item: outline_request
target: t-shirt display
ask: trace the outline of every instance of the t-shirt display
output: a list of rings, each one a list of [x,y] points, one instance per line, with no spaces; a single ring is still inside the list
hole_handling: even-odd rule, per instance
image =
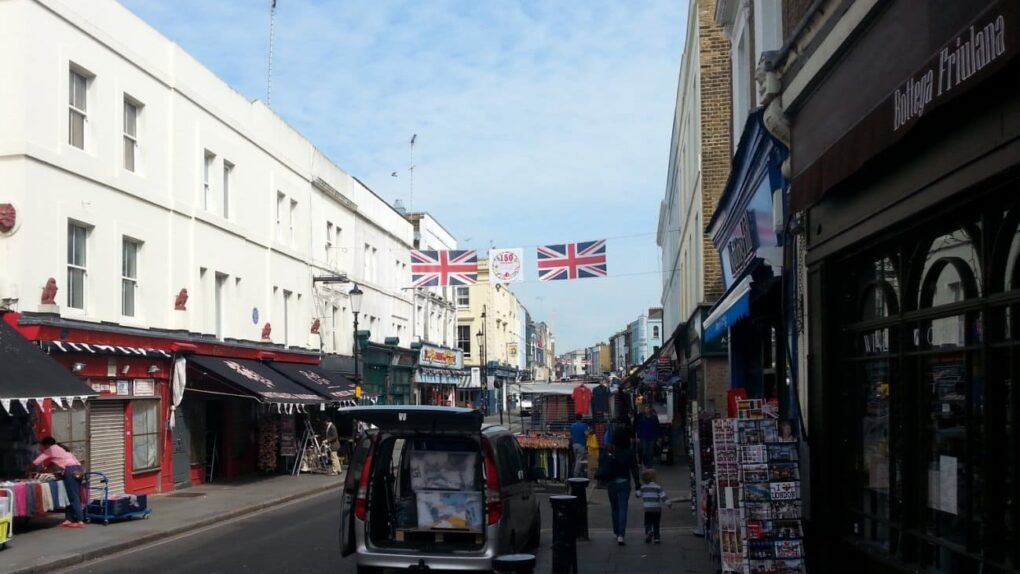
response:
[[[581,384],[574,388],[572,394],[574,405],[574,410],[575,414],[587,415],[589,410],[592,399],[592,390],[585,385]]]
[[[610,409],[610,404],[611,392],[608,386],[604,384],[600,384],[592,390],[591,409],[593,416],[602,413],[608,413]]]

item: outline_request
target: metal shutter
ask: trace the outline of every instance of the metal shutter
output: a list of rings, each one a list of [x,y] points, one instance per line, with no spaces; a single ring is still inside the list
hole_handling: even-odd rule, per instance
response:
[[[91,402],[90,421],[89,470],[104,473],[109,481],[109,491],[110,495],[123,493],[125,480],[125,401],[115,400],[95,400]]]

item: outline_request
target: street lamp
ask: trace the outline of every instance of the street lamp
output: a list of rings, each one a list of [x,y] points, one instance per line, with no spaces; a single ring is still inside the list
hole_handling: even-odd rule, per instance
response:
[[[353,288],[348,294],[350,299],[350,303],[354,318],[353,329],[354,327],[354,351],[355,371],[356,399],[360,400],[362,393],[359,369],[358,317],[361,310],[363,291],[355,284]]]

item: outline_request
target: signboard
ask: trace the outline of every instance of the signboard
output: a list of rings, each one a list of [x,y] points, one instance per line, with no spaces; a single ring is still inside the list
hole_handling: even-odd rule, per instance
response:
[[[514,357],[518,355],[519,348],[517,343],[507,343],[507,352],[509,356]]]
[[[471,367],[471,377],[470,388],[481,388],[481,371],[480,367]]]
[[[419,365],[430,367],[460,369],[463,367],[463,352],[458,349],[449,349],[431,345],[423,344],[419,352]]]
[[[142,397],[146,396],[150,397],[155,395],[154,388],[155,390],[155,381],[152,379],[135,379],[133,383],[134,385],[134,396]]]
[[[514,249],[493,249],[489,251],[489,260],[490,280],[495,283],[505,284],[522,281],[524,277],[523,272],[523,249],[516,248]]]

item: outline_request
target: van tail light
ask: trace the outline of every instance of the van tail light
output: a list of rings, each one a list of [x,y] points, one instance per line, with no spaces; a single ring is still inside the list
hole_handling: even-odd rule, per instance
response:
[[[367,514],[367,495],[372,464],[372,453],[370,450],[364,461],[361,471],[357,494],[354,507],[355,517],[361,521],[365,521]]]
[[[486,501],[487,523],[489,526],[497,524],[501,518],[502,513],[501,490],[501,486],[492,446],[489,441],[483,441],[485,462],[486,484]]]

